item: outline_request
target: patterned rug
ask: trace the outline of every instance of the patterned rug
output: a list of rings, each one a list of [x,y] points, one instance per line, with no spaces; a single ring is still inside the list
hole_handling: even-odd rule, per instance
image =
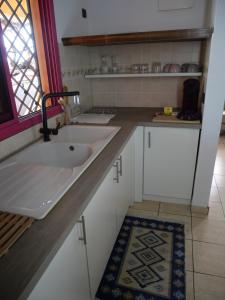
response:
[[[163,300],[161,299],[185,300],[185,248],[184,225],[163,221],[127,216],[124,221],[107,265],[101,282],[96,295],[97,298],[103,300]]]

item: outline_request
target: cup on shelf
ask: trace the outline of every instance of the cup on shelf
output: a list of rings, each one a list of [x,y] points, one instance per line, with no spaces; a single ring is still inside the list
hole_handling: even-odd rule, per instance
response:
[[[133,64],[131,67],[132,74],[133,73],[139,73],[140,71],[140,64]]]
[[[111,56],[112,71],[112,73],[118,73],[119,71],[119,67],[117,61],[117,56],[113,56],[115,55]]]
[[[160,73],[161,71],[161,63],[159,62],[154,62],[152,65],[152,73]]]
[[[108,62],[108,56],[104,55],[101,56],[101,61],[100,72],[104,74],[109,73],[110,71],[109,65]]]
[[[149,71],[149,64],[145,63],[144,63],[140,65],[140,72],[143,73],[148,73]]]

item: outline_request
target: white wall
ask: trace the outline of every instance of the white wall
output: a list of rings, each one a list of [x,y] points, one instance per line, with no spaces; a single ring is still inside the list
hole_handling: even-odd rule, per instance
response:
[[[224,57],[225,49],[225,41],[224,36],[225,20],[224,16],[225,8],[225,0],[216,0],[215,12],[214,29],[211,46],[209,62],[208,77],[207,81],[204,114],[200,144],[199,156],[197,166],[196,178],[195,183],[193,199],[193,205],[200,206],[208,206],[211,183],[213,175],[214,165],[216,156],[218,141],[225,98],[225,61]]]
[[[192,8],[167,11],[158,11],[158,0],[88,0],[88,13],[90,25],[90,34],[103,34],[107,33],[130,32],[172,29],[193,28],[203,27],[205,20],[205,12],[208,0],[193,0],[194,4]]]
[[[67,86],[69,90],[78,90],[80,93],[81,108],[84,110],[88,109],[92,104],[90,84],[89,80],[84,79],[81,72],[89,67],[89,49],[86,47],[78,47],[74,46],[66,47],[62,45],[61,38],[67,36],[80,35],[84,34],[88,34],[88,19],[83,19],[81,15],[81,10],[86,7],[86,0],[68,0],[64,1],[60,0],[54,0],[54,6],[56,22],[56,26],[58,42],[59,49],[62,73],[63,84]]]
[[[205,24],[205,19],[207,4],[212,0],[193,0],[193,7],[191,8],[167,11],[158,11],[158,0],[63,0],[54,0],[55,12],[57,23],[57,30],[59,42],[61,37],[91,34],[102,34],[107,33],[130,32],[172,29],[193,28],[203,27]],[[84,20],[81,16],[81,11],[82,7],[87,9],[88,18]]]
[[[61,42],[61,38],[67,36],[82,35],[88,34],[88,19],[86,19],[82,18],[81,13],[81,9],[87,7],[87,0],[53,0],[54,4],[57,31],[58,41]]]

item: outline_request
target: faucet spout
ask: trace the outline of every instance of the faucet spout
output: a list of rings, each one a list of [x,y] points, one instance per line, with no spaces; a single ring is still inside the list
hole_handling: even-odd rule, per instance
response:
[[[65,92],[47,93],[42,96],[41,104],[42,102],[42,118],[43,128],[40,129],[40,132],[43,133],[43,138],[44,142],[50,141],[50,135],[52,130],[48,128],[47,116],[47,112],[46,103],[49,98],[63,97],[66,96],[78,96],[81,94],[77,91],[73,91],[69,92]]]

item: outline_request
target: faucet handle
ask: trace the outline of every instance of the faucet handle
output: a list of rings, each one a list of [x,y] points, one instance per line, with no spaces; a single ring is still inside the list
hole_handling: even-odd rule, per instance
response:
[[[56,129],[59,129],[61,126],[61,122],[58,120],[57,119]]]
[[[58,135],[58,130],[61,126],[60,120],[59,122],[58,120],[56,127],[57,128],[53,128],[52,127],[51,132],[53,135]]]

